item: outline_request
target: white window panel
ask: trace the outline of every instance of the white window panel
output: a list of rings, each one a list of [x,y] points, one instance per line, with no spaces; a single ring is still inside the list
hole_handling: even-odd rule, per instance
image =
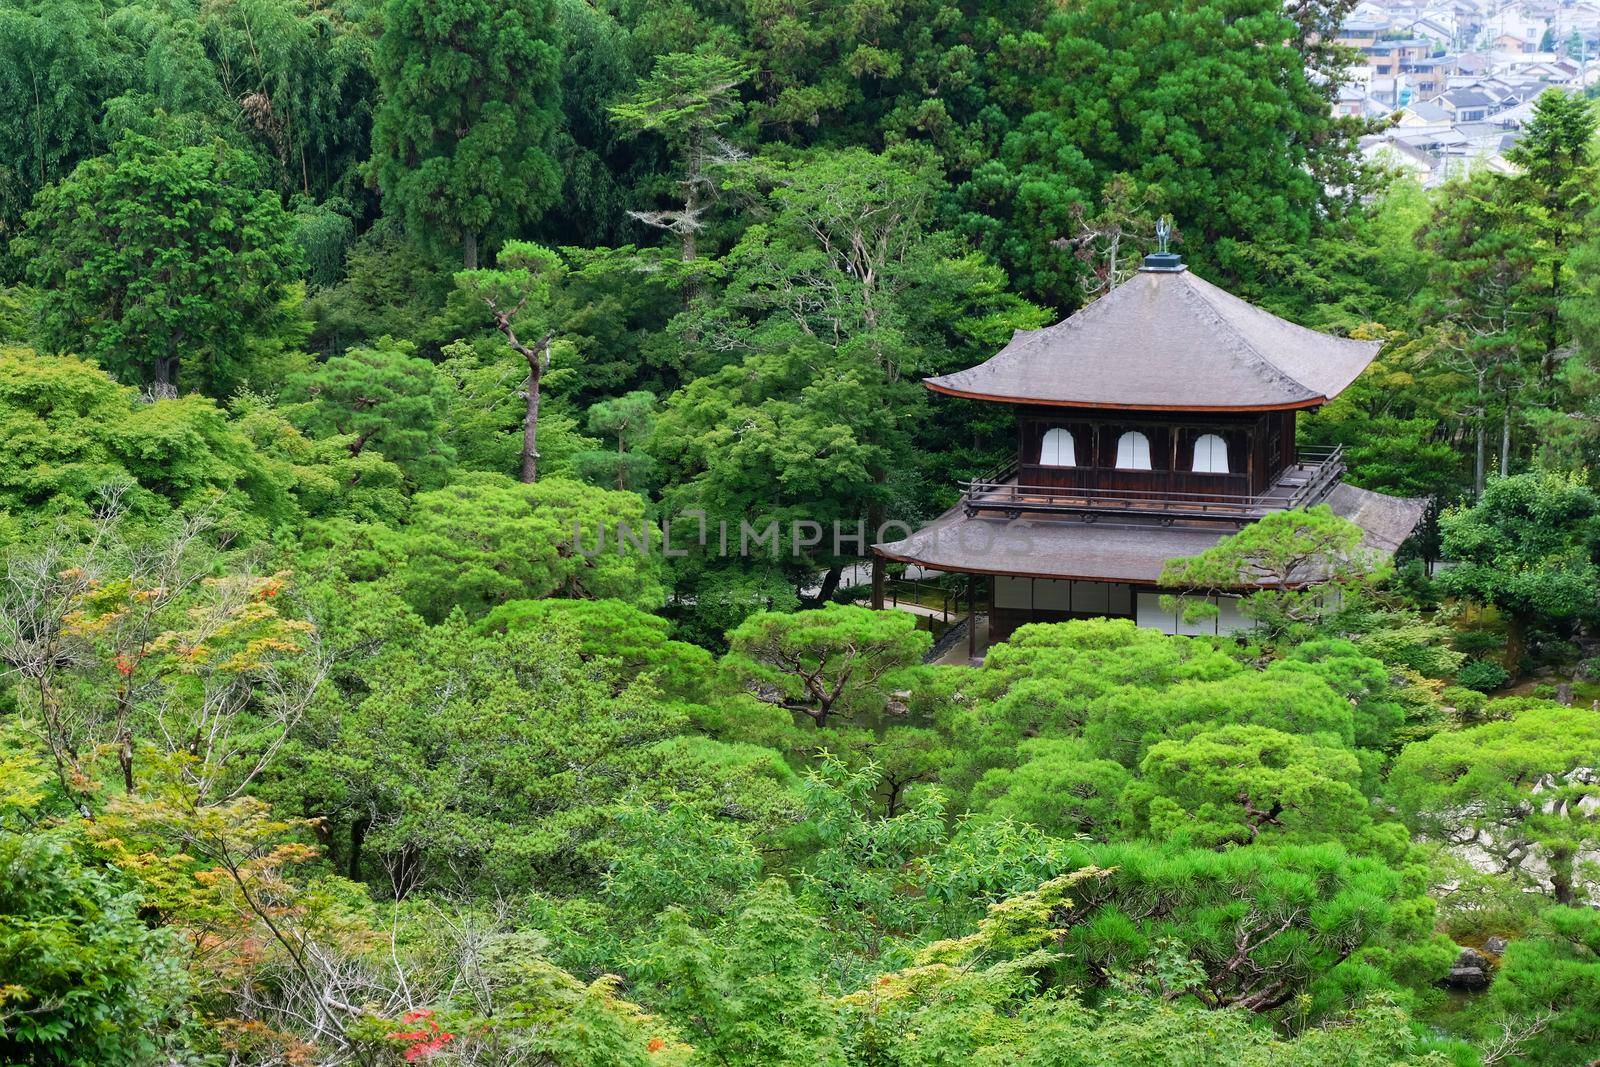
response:
[[[1064,428],[1057,427],[1048,430],[1042,440],[1040,457],[1039,461],[1041,465],[1068,467],[1076,466],[1075,441],[1072,432]]]
[[[1221,436],[1214,434],[1203,434],[1195,441],[1192,470],[1201,473],[1226,473],[1230,471],[1226,441]]]
[[[1117,442],[1116,466],[1123,469],[1152,470],[1149,438],[1143,433],[1136,431],[1129,431],[1122,434]]]

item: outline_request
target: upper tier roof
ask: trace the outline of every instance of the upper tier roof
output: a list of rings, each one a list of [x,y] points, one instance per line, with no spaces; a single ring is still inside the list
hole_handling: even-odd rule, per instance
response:
[[[1298,326],[1248,303],[1182,269],[1144,271],[1060,323],[1035,331],[1018,331],[1000,353],[968,370],[926,379],[929,389],[953,395],[1008,402],[1081,407],[1198,411],[1278,410],[1318,406],[1340,393],[1373,359],[1382,343],[1334,337]]]

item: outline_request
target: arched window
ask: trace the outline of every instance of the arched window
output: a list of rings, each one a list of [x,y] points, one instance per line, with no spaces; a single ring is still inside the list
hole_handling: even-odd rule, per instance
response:
[[[1116,467],[1126,469],[1151,470],[1152,466],[1149,440],[1145,434],[1135,431],[1129,431],[1122,434],[1118,440],[1116,456]]]
[[[1192,468],[1193,472],[1208,473],[1228,473],[1230,469],[1228,461],[1227,444],[1221,436],[1214,434],[1203,434],[1195,440]]]
[[[1071,431],[1057,427],[1048,430],[1044,435],[1042,441],[1039,462],[1043,465],[1067,467],[1076,466],[1075,441]]]

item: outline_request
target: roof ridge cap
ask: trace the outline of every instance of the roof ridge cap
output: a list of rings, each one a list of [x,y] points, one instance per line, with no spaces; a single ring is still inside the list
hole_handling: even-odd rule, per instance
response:
[[[1233,347],[1257,365],[1266,369],[1278,381],[1292,386],[1308,396],[1319,396],[1319,392],[1295,378],[1254,345],[1248,338],[1244,336],[1205,290],[1192,283],[1196,282],[1230,296],[1223,290],[1190,271],[1184,271],[1187,278],[1184,288],[1211,316],[1214,322],[1225,329],[1227,333],[1235,341]],[[1259,313],[1272,314],[1240,300],[1241,304]]]

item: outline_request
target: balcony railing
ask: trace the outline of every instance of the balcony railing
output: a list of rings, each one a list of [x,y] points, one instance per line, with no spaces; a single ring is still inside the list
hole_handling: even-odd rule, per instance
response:
[[[1346,469],[1340,445],[1331,448],[1300,450],[1296,463],[1282,470],[1265,492],[1250,494],[1189,490],[1045,486],[1019,483],[1019,470],[1015,462],[987,477],[963,482],[963,504],[969,518],[983,512],[997,512],[1016,519],[1025,513],[1055,513],[1081,515],[1089,523],[1102,516],[1145,517],[1169,524],[1178,520],[1207,520],[1231,522],[1241,526],[1272,512],[1312,506],[1326,498]],[[1178,472],[1191,487],[1208,476],[1191,472]]]

